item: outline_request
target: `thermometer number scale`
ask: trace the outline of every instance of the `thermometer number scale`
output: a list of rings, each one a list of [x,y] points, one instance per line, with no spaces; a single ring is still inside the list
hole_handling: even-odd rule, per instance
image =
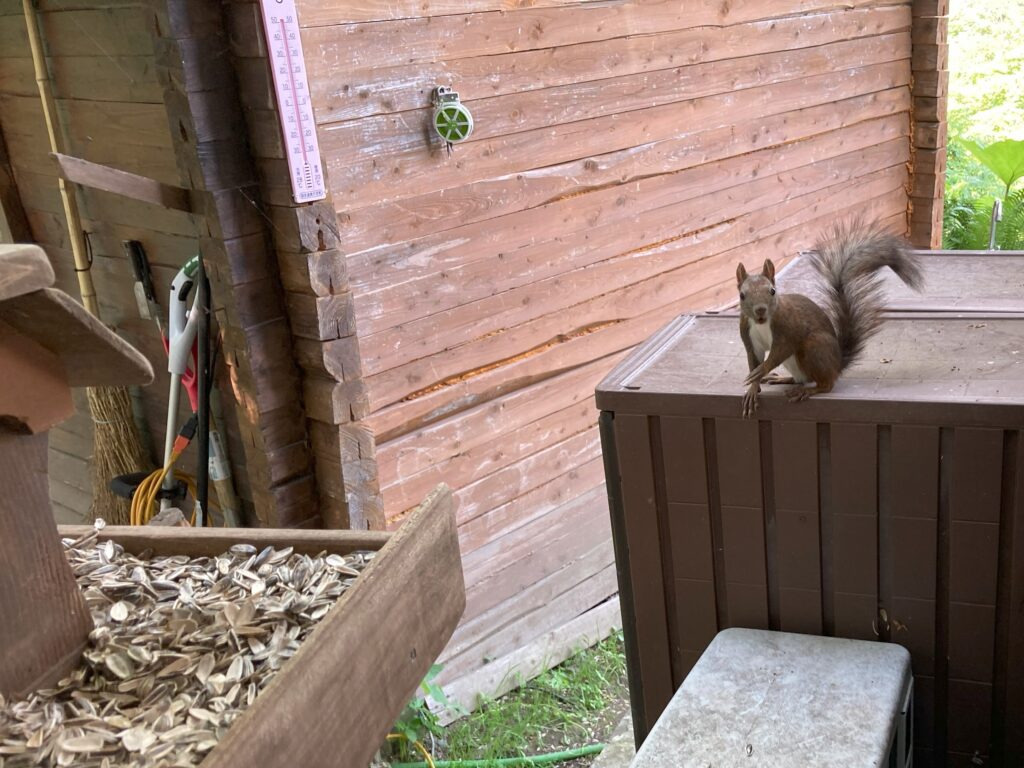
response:
[[[316,201],[327,197],[318,143],[313,109],[311,104],[297,16],[294,0],[261,0],[261,12],[271,67],[282,133],[294,200],[299,203]]]

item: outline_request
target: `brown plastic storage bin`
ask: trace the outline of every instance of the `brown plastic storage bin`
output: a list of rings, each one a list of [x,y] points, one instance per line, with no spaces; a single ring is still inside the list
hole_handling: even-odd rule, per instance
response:
[[[618,567],[636,737],[640,742],[709,641],[724,627],[746,627],[899,642],[912,653],[916,698],[916,765],[1016,764],[1024,755],[1024,356],[1024,318],[990,313],[982,319],[922,312],[889,318],[858,364],[842,377],[833,393],[793,405],[767,386],[756,419],[740,418],[746,362],[735,316],[680,316],[636,350],[599,385],[597,392]]]

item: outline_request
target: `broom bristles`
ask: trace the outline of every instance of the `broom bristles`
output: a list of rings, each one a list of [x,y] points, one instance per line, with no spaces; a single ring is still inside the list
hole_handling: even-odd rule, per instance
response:
[[[149,469],[149,460],[140,440],[134,419],[128,389],[123,387],[88,388],[88,400],[94,426],[94,448],[91,471],[93,497],[90,514],[93,518],[100,517],[109,523],[117,525],[128,525],[130,518],[130,500],[116,496],[110,489],[109,482],[116,476]]]

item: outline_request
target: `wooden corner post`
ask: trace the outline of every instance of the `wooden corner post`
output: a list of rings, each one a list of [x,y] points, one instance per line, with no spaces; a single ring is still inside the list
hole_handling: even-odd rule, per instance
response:
[[[949,80],[948,59],[949,55],[947,39],[949,0],[914,0],[912,7],[912,95],[913,155],[911,185],[910,239],[914,245],[924,248],[941,248],[945,175],[947,155],[947,105]]]
[[[321,522],[304,408],[296,393],[301,391],[300,374],[291,350],[291,333],[269,236],[272,225],[264,210],[255,166],[245,140],[245,126],[225,34],[221,4],[202,0],[155,0],[156,58],[174,147],[184,187],[196,190],[200,248],[210,277],[223,336],[223,347],[234,393],[254,508],[261,525],[276,527],[318,526]]]
[[[229,44],[237,74],[251,148],[260,169],[261,195],[271,222],[275,256],[283,288],[295,353],[303,372],[303,392],[316,471],[321,513],[328,527],[381,529],[385,523],[377,470],[374,435],[363,422],[369,412],[345,260],[328,182],[326,198],[310,203],[296,203],[292,196],[280,122],[259,2],[233,0],[224,4]]]

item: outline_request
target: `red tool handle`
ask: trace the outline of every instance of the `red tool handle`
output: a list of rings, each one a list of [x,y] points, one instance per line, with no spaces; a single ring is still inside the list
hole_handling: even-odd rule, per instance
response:
[[[198,411],[198,385],[196,369],[197,369],[197,341],[194,341],[191,348],[190,353],[189,365],[185,373],[182,377],[182,384],[187,394],[193,414]],[[162,340],[165,352],[169,353],[169,341],[166,336],[162,336]]]

